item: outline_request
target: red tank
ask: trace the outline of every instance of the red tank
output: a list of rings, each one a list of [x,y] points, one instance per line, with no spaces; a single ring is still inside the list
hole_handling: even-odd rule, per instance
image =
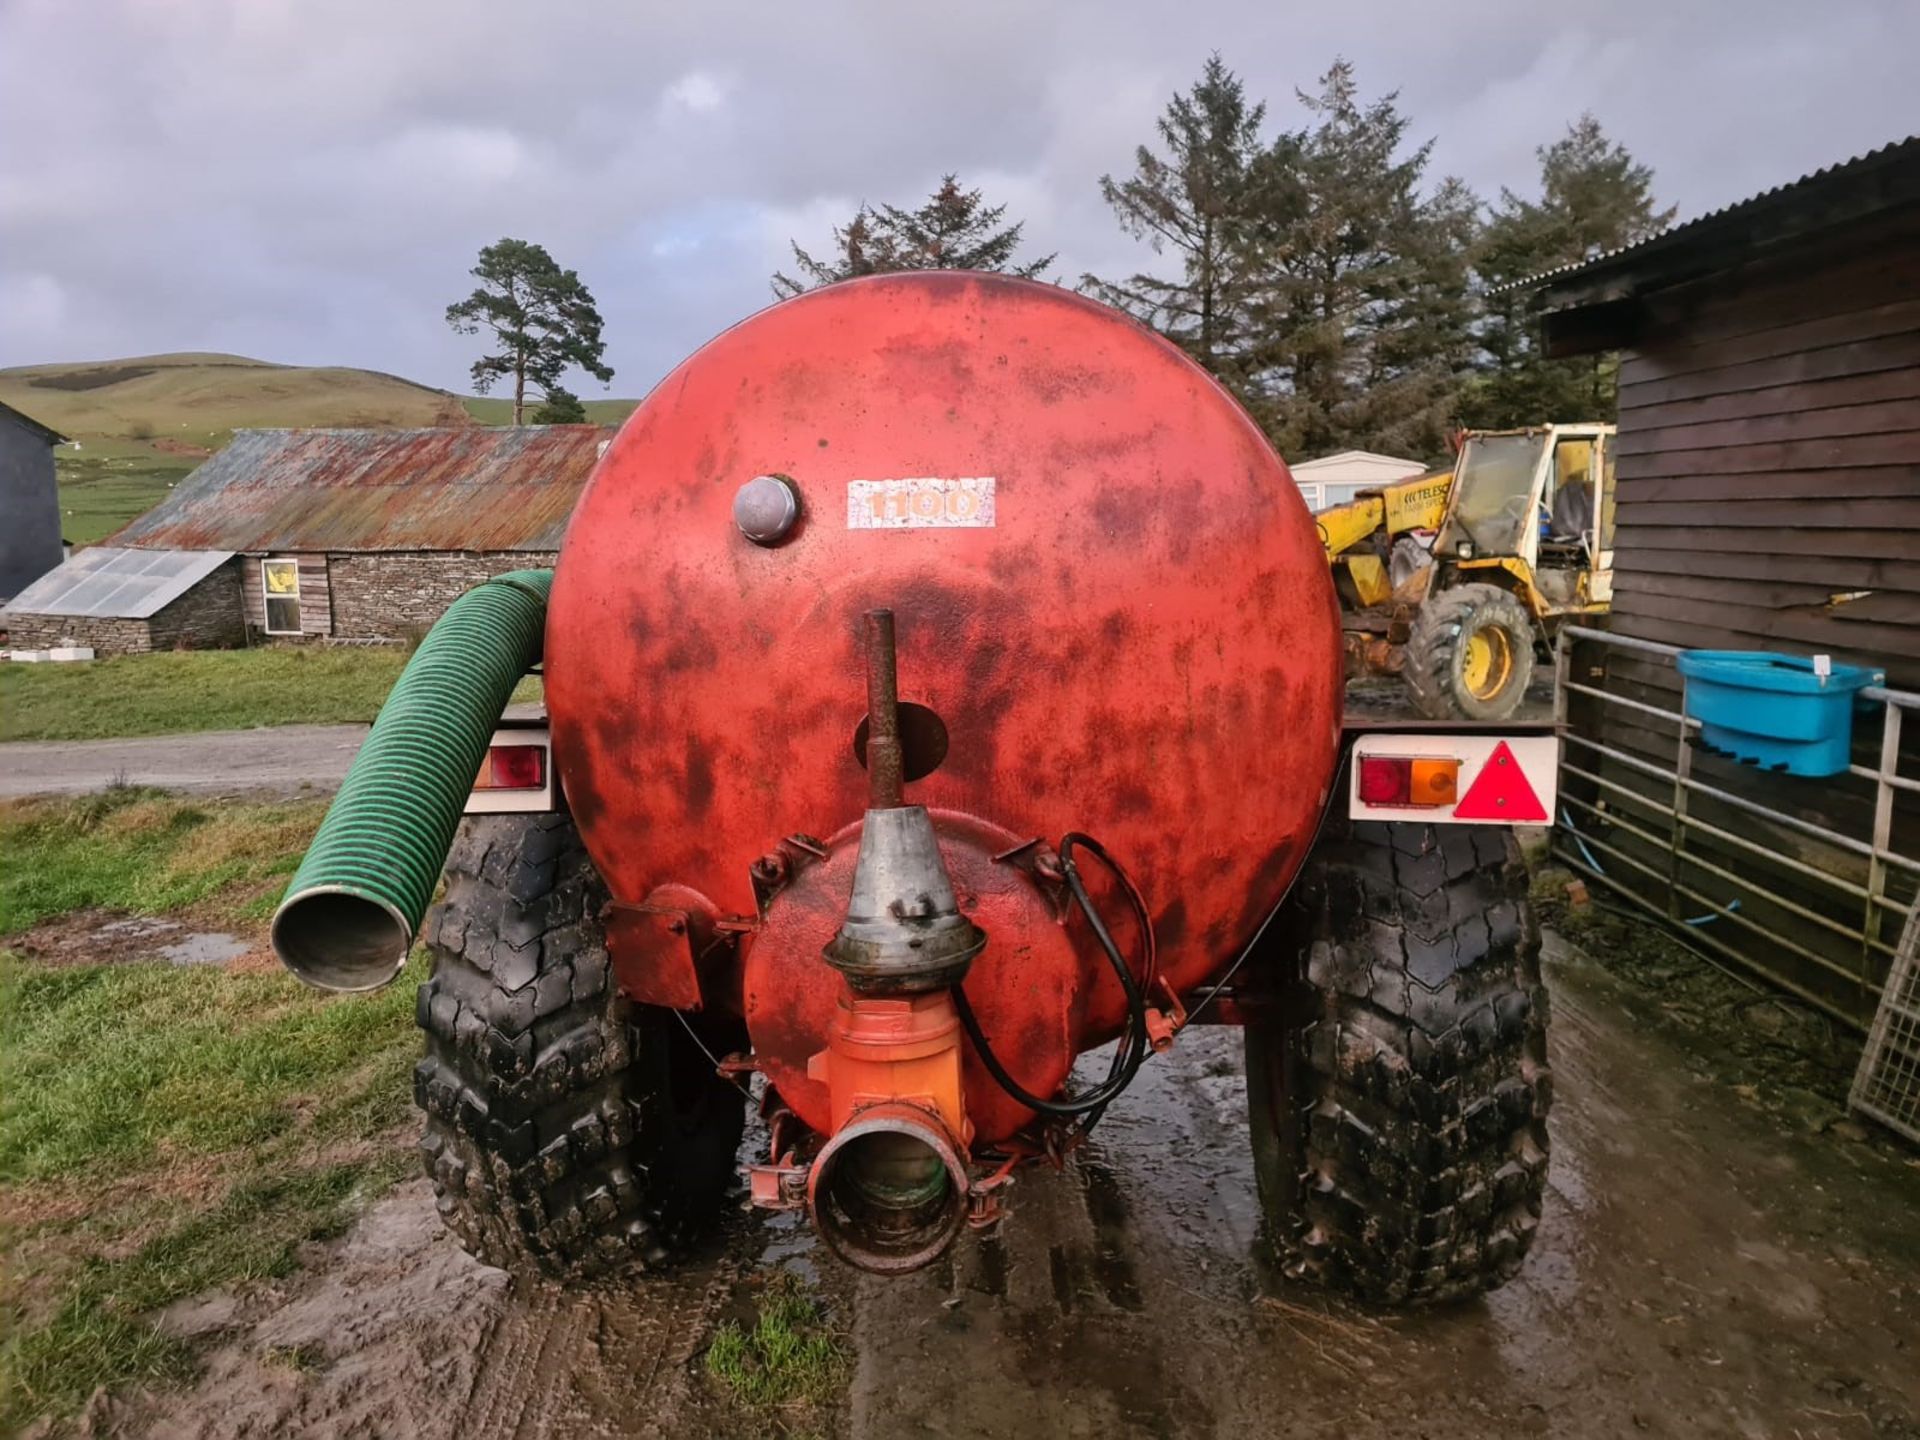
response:
[[[1177,349],[1116,312],[1060,288],[996,276],[937,272],[856,280],[780,303],[722,334],[662,381],[613,441],[575,512],[554,582],[547,632],[547,694],[559,774],[590,853],[618,903],[611,944],[622,984],[640,999],[744,1018],[756,1062],[805,1124],[825,1135],[835,1124],[828,1083],[809,1063],[830,1045],[843,980],[821,957],[845,919],[866,797],[864,616],[893,611],[909,797],[929,808],[960,908],[988,937],[963,986],[995,1053],[1031,1093],[1057,1092],[1077,1054],[1115,1035],[1127,1016],[1121,987],[1079,912],[1060,899],[1055,848],[1068,831],[1093,835],[1131,874],[1153,915],[1162,977],[1186,995],[1246,947],[1305,855],[1334,774],[1341,707],[1341,630],[1316,526],[1285,467],[1237,404]],[[975,1144],[1003,1139],[1031,1117],[966,1051],[963,1101]],[[1122,948],[1140,945],[1122,899],[1088,866],[1088,881]]]

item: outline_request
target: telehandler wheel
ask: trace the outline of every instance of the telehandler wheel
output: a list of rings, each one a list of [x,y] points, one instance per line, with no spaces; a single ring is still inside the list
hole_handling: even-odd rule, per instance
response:
[[[1528,903],[1526,870],[1511,834],[1502,828],[1348,821],[1333,816],[1280,922],[1296,973],[1274,977],[1280,1004],[1246,1028],[1246,1052],[1255,1172],[1269,1228],[1287,1273],[1388,1304],[1447,1301],[1494,1289],[1518,1272],[1539,1221],[1547,1168],[1551,1079],[1544,1046],[1549,1007],[1538,964],[1539,933]]]
[[[1501,720],[1511,715],[1522,703],[1534,670],[1534,624],[1525,607],[1512,594],[1493,584],[1464,584],[1430,595],[1416,612],[1407,641],[1403,672],[1414,707],[1429,719]]]
[[[433,972],[417,993],[417,1018],[427,1049],[415,1072],[415,1100],[426,1117],[421,1149],[442,1216],[470,1253],[493,1266],[560,1277],[596,1275],[634,1260],[655,1266],[721,1207],[744,1122],[743,1093],[720,1079],[675,1015],[626,1001],[612,983],[599,911],[607,896],[568,816],[479,816],[464,822],[447,861],[445,899],[429,916],[424,932]]]

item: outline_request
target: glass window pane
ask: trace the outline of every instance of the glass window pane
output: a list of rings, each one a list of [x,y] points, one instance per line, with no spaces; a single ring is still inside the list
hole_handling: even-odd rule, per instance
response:
[[[1455,554],[1460,540],[1469,541],[1479,556],[1510,556],[1516,554],[1530,516],[1533,477],[1547,441],[1545,435],[1514,435],[1477,436],[1469,441],[1456,470],[1454,510],[1435,548]]]
[[[277,634],[296,634],[300,632],[299,582],[297,562],[286,560],[268,560],[261,563],[261,570],[267,632]]]

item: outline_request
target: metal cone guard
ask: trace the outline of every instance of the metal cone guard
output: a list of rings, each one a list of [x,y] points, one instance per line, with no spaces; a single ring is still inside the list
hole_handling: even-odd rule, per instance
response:
[[[869,798],[846,918],[836,938],[823,949],[826,961],[842,973],[855,996],[901,996],[941,989],[959,983],[973,957],[986,945],[986,935],[960,912],[927,810],[902,803],[903,754],[899,731],[894,623],[890,609],[869,610],[866,623],[869,734],[865,757],[869,775]]]
[[[960,912],[928,812],[919,805],[867,810],[846,918],[835,939],[824,950],[825,959],[843,974],[853,992],[865,995],[903,995],[944,988],[961,982],[972,959],[985,946],[987,935]]]

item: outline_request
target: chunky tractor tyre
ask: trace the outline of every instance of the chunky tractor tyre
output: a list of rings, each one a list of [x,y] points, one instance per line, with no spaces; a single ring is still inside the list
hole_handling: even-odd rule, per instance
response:
[[[1526,871],[1512,836],[1502,828],[1347,821],[1335,816],[1282,917],[1297,973],[1275,977],[1277,1003],[1247,1027],[1246,1046],[1255,1169],[1268,1225],[1287,1272],[1387,1305],[1452,1300],[1494,1289],[1517,1273],[1538,1224],[1547,1168],[1550,1079],[1545,1047],[1548,1006],[1538,964],[1539,934],[1528,903]]]
[[[1406,642],[1404,674],[1413,705],[1427,718],[1493,721],[1509,717],[1522,703],[1534,670],[1534,626],[1528,612],[1512,594],[1492,584],[1467,584],[1449,588],[1429,597],[1417,610]]]
[[[447,861],[445,899],[430,915],[423,935],[434,966],[416,1001],[426,1052],[415,1071],[415,1098],[426,1119],[421,1148],[443,1219],[472,1254],[497,1267],[564,1277],[600,1274],[631,1261],[657,1265],[723,1203],[744,1121],[743,1093],[720,1079],[675,1015],[621,998],[612,982],[599,912],[607,894],[565,815],[475,817],[463,824]]]

